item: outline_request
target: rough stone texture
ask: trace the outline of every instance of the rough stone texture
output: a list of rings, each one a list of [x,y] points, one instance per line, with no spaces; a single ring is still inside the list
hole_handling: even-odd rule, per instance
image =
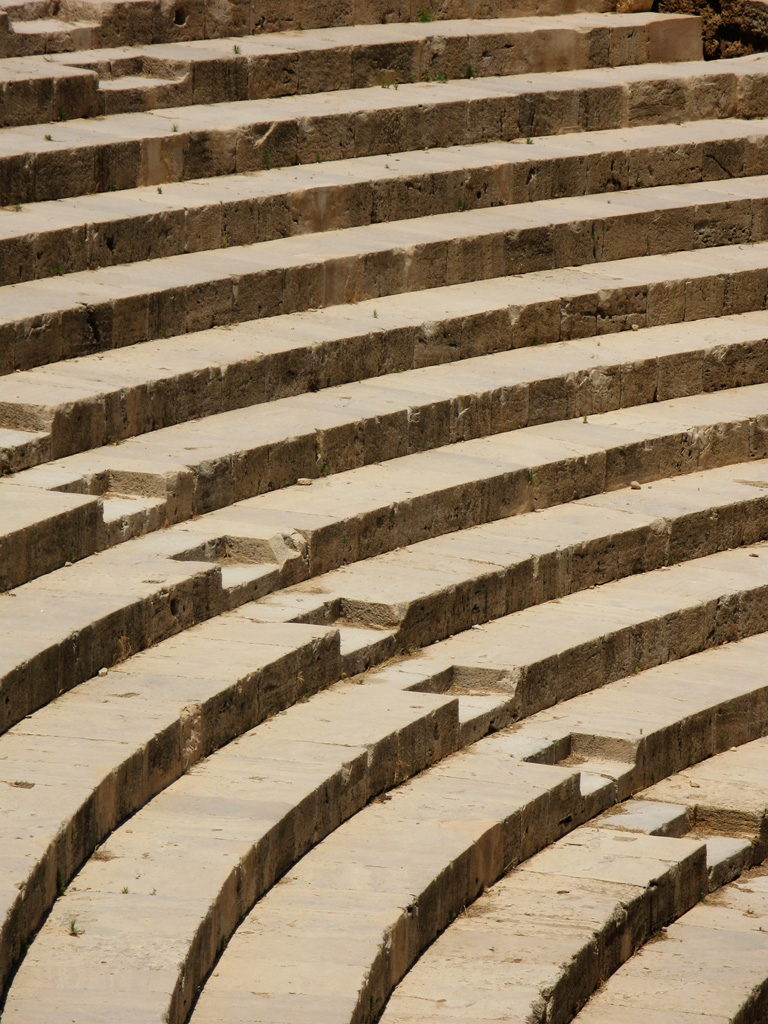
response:
[[[768,61],[744,33],[763,31],[758,0],[697,18],[597,0],[441,0],[429,6],[397,0],[198,0],[0,0],[0,967],[3,1020],[17,1024],[344,1024],[476,1024],[497,1020],[634,1022],[655,1011],[683,1024],[763,1024],[768,972],[757,900],[766,845],[768,484]],[[729,998],[699,984],[724,944]]]

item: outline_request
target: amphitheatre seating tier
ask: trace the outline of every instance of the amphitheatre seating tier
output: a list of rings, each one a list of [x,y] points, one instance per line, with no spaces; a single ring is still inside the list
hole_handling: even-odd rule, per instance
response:
[[[0,960],[0,1015],[12,1024],[476,1024],[493,1020],[637,1024],[661,993],[674,1024],[762,1024],[768,992],[764,939],[768,716],[768,64],[747,24],[737,48],[712,61],[725,12],[657,12],[647,0],[311,0],[0,0]],[[725,947],[727,998],[709,985]]]
[[[4,126],[202,103],[214,103],[291,95],[303,95],[395,83],[552,71],[673,60],[696,60],[702,57],[701,26],[698,18],[641,13],[633,14],[575,14],[550,18],[477,19],[472,21],[376,25],[285,33],[171,44],[67,53],[52,57],[0,60],[0,82],[5,102],[0,123]]]
[[[449,687],[441,713],[449,716],[441,758],[461,744],[471,754],[489,749],[491,779],[508,765],[525,772],[532,761],[559,760],[585,749],[591,754],[567,772],[540,764],[542,779],[567,788],[554,807],[538,808],[540,797],[530,794],[511,833],[523,850],[510,854],[508,837],[493,856],[481,846],[472,856],[476,870],[503,850],[506,868],[535,852],[543,828],[566,829],[684,764],[748,740],[768,727],[764,672],[765,634],[686,658],[691,651],[765,628],[764,604],[768,551],[762,546],[684,563],[660,572],[670,580],[661,592],[656,572],[610,584],[491,623],[483,633],[449,639],[394,670],[386,668],[311,699],[211,755],[153,799],[109,838],[56,905],[12,987],[5,1013],[24,1021],[30,995],[40,986],[39,974],[57,960],[63,967],[46,1014],[51,1021],[66,1013],[76,987],[88,989],[94,1014],[107,1012],[116,966],[109,950],[130,950],[133,985],[139,971],[150,1013],[183,1020],[191,996],[242,915],[312,843],[297,834],[293,816],[300,813],[305,831],[317,841],[344,818],[344,789],[332,798],[306,789],[312,756],[293,759],[287,738],[273,748],[274,730],[304,742],[306,722],[324,721],[321,732],[331,744],[338,728],[347,743],[362,720],[337,717],[349,707],[349,691],[370,701],[377,730],[383,726],[380,699],[405,692],[416,699],[410,710],[433,711],[416,690]],[[573,677],[592,692],[530,718],[515,729],[475,743],[457,728],[463,694],[496,692],[496,708],[515,717],[534,712],[528,686],[544,705],[568,698]],[[395,877],[405,870],[400,845],[375,842],[379,827],[390,831],[395,825],[370,825],[363,813],[350,819],[356,834],[375,836],[362,846],[377,860],[389,848]],[[472,898],[464,889],[441,891],[442,866],[423,876],[443,914],[457,910]],[[427,820],[447,780],[463,777],[449,755],[443,771],[428,772],[413,784],[439,787],[434,795],[417,801]],[[487,824],[489,814],[460,787],[444,797]],[[120,668],[97,682],[113,690],[141,685],[141,671],[127,679]],[[554,610],[560,611],[561,634],[543,651],[540,639]],[[156,909],[158,943],[148,944],[136,922]],[[64,923],[78,920],[89,939],[72,950]],[[136,658],[144,673],[167,658],[160,647]],[[681,657],[686,659],[612,683],[625,672]],[[500,784],[486,786],[492,808],[510,789]],[[598,657],[602,630],[608,631],[613,658]],[[203,847],[198,815],[210,822],[213,836]],[[628,706],[623,735],[616,733],[616,708]],[[412,958],[436,933],[419,931]],[[344,828],[331,835],[333,850],[345,849]],[[582,737],[584,720],[598,723],[596,738]],[[268,750],[280,750],[279,766],[268,769]],[[540,678],[550,679],[557,692],[542,692]],[[402,823],[406,847],[414,825]],[[373,993],[380,1002],[389,993],[378,988]],[[682,748],[673,742],[683,731]],[[427,838],[425,855],[435,843]]]

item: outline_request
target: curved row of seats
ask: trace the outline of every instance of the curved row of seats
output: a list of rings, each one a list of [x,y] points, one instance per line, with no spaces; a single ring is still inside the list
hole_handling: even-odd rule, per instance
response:
[[[151,5],[104,0],[89,32],[92,45],[107,46],[116,22],[132,48],[89,49],[84,30],[37,25],[49,15],[44,0],[17,0],[10,34],[0,4],[0,52],[71,51],[0,59],[0,984],[3,1021],[308,1024],[529,1019],[564,1023],[626,1004],[662,927],[687,943],[687,917],[709,911],[708,890],[737,894],[764,858],[765,659],[768,631],[768,65],[764,55],[702,63],[700,19],[650,12],[621,13],[590,2],[533,10],[505,5],[314,4],[299,26],[257,2],[164,8],[179,31],[160,38]],[[662,985],[676,958],[657,962]]]

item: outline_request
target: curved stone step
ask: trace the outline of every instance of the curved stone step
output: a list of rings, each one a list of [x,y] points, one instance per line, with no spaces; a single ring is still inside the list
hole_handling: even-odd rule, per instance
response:
[[[48,491],[0,482],[0,593],[59,568],[67,562],[74,562],[93,553],[101,519],[100,500],[91,496]]]
[[[764,54],[727,61],[648,65],[434,83],[404,84],[397,90],[378,87],[296,97],[172,108],[161,112],[114,115],[97,120],[68,121],[47,132],[45,126],[0,129],[0,191],[10,205],[275,167],[402,151],[593,130],[718,118],[762,116],[767,82]]]
[[[561,15],[564,5],[556,0],[505,0],[503,4],[495,3],[492,11],[472,0],[438,0],[428,8],[421,8],[410,0],[367,0],[335,6],[311,3],[293,5],[288,11],[280,0],[264,0],[254,12],[249,5],[231,0],[201,9],[178,3],[163,5],[154,0],[144,4],[122,0],[65,0],[56,10],[60,17],[48,32],[35,33],[34,24],[23,36],[15,35],[12,29],[23,21],[16,10],[0,41],[1,52],[11,55],[78,50],[94,46],[117,46],[215,39],[235,33],[239,37],[255,34],[355,25],[493,17],[523,17]],[[572,0],[564,6],[567,12],[607,13],[614,10],[615,3],[604,0]],[[85,36],[60,24],[63,19],[91,18],[91,34]],[[639,10],[649,5],[646,0],[625,5],[628,10]],[[26,21],[41,17],[38,12],[28,14]],[[54,13],[46,6],[43,15]],[[13,5],[7,4],[1,14]]]
[[[312,574],[426,538],[525,511],[671,475],[767,457],[768,451],[763,422],[767,385],[761,384],[626,408],[583,418],[540,424],[465,441],[437,435],[430,441],[429,426],[398,411],[386,416],[387,391],[376,410],[373,395],[362,425],[359,411],[341,403],[298,433],[295,414],[288,419],[261,406],[170,428],[111,447],[70,457],[17,476],[20,483],[97,493],[106,484],[119,493],[157,496],[166,523],[179,522],[213,509],[222,509],[220,521],[247,520],[250,537],[272,550],[285,534],[303,534],[302,551]],[[171,544],[167,551],[178,555],[188,548]],[[152,522],[138,527],[149,532]],[[293,483],[310,478],[311,485]]]
[[[266,622],[302,622],[385,631],[392,650],[420,647],[519,610],[630,576],[762,540],[768,533],[768,463],[731,466],[618,491],[504,519],[406,546],[272,593],[256,601],[249,614],[255,619]],[[368,664],[347,667],[347,674],[361,672]]]
[[[666,481],[651,491],[616,494],[616,510],[601,505],[599,524],[588,502],[558,508],[420,545],[423,561],[413,562],[418,549],[405,549],[394,559],[376,559],[317,581],[308,593],[299,588],[275,594],[275,600],[249,605],[236,614],[213,619],[134,656],[56,700],[0,738],[0,758],[8,784],[42,786],[14,811],[14,829],[24,808],[34,822],[34,850],[45,849],[45,859],[20,848],[18,856],[28,874],[8,881],[14,899],[7,898],[6,938],[0,937],[5,975],[55,895],[57,878],[66,880],[116,824],[197,761],[266,717],[340,677],[343,663],[347,674],[362,671],[326,629],[293,624],[302,620],[341,626],[342,639],[347,622],[381,620],[378,602],[365,617],[364,602],[342,598],[344,623],[312,609],[311,601],[326,609],[334,584],[342,595],[356,579],[363,593],[378,585],[380,603],[395,582],[390,569],[400,561],[409,572],[399,585],[400,608],[410,603],[406,617],[421,622],[418,634],[401,624],[401,642],[429,643],[471,624],[489,620],[523,605],[542,602],[643,569],[701,554],[701,542],[690,528],[705,512],[720,529],[707,531],[712,545],[734,543],[765,534],[765,487],[742,488],[735,505],[733,492],[722,488],[723,472],[713,470],[694,479],[688,494],[679,480]],[[361,657],[378,662],[389,653],[380,651],[381,630],[364,631]],[[404,585],[435,586],[435,575],[424,566],[444,566],[433,595],[411,597]],[[70,762],[74,737],[81,747],[74,771],[52,768],[52,760]],[[748,633],[764,620],[743,615],[736,627]],[[494,603],[488,596],[501,588],[489,579],[492,570],[504,582],[501,598]],[[445,621],[436,609],[450,605],[453,614]],[[471,562],[456,557],[460,547],[471,553]],[[280,612],[287,609],[294,619],[283,625]],[[659,519],[655,504],[667,509],[667,519]],[[625,503],[641,507],[634,513],[625,510]],[[496,564],[482,564],[485,551]],[[474,604],[465,593],[475,587]],[[687,622],[691,612],[676,611]]]
[[[609,682],[710,647],[764,631],[763,581],[766,570],[766,551],[760,545],[717,553],[703,558],[619,580],[526,609],[455,636],[400,663],[381,668],[376,676],[382,683],[419,692],[447,692],[465,696],[461,727],[465,741],[538,713],[534,720],[523,722],[513,738],[521,757],[550,762],[571,752],[570,726],[562,714],[561,702],[576,699],[575,709],[586,708],[581,728],[589,724],[589,706],[602,707],[606,700],[601,693],[590,694]],[[631,771],[625,767],[617,781],[620,800],[626,798],[632,790],[650,785],[652,769],[643,760]],[[667,757],[665,773],[680,770],[684,762],[675,748],[650,751],[649,758]],[[603,760],[615,760],[628,751],[624,739],[614,750],[608,742]],[[757,588],[745,603],[737,595],[751,579]],[[708,756],[693,749],[692,757]]]
[[[280,715],[260,728],[257,736],[259,757],[277,773],[293,760],[297,786],[319,777],[347,817],[385,786],[394,784],[456,747],[457,703],[454,698],[401,696],[384,689],[369,694],[350,684],[325,695],[319,705],[304,703],[312,693],[338,680],[341,670],[337,632],[309,626],[264,627],[241,615],[224,616],[163,643],[79,687],[0,738],[3,780],[16,796],[3,799],[5,808],[13,807],[13,823],[1,838],[6,855],[0,898],[4,917],[0,940],[3,987],[44,916],[79,867],[113,828],[202,759],[260,721],[299,701],[284,720]]]
[[[529,147],[517,142],[495,142],[315,164],[264,171],[259,174],[199,179],[121,192],[27,204],[20,209],[0,210],[0,283],[7,284],[72,272],[178,254],[256,242],[284,236],[484,207],[646,187],[700,182],[763,174],[768,170],[768,128],[762,122],[725,119],[669,126],[661,125],[536,138]]]
[[[622,397],[636,401],[670,398],[687,387],[698,390],[733,384],[735,367],[717,345],[739,348],[744,372],[737,375],[739,384],[761,381],[760,335],[768,286],[764,265],[768,245],[720,248],[716,266],[707,251],[689,254],[681,277],[678,256],[647,257],[594,266],[588,273],[577,269],[444,288],[242,324],[237,327],[136,345],[0,377],[0,422],[21,430],[48,431],[45,450],[35,443],[18,447],[11,465],[18,471],[68,454],[192,419],[335,386],[346,401],[365,378],[396,372],[396,391],[411,381],[441,381],[464,374],[462,369],[409,370],[459,360],[467,371],[484,370],[480,354],[559,341],[571,341],[555,350],[498,357],[495,362],[516,369],[532,403],[540,390],[561,416],[598,412],[613,401],[593,372],[585,375],[578,358],[592,359],[592,371],[613,358],[623,367]],[[629,343],[619,335],[631,327],[641,332],[632,337],[632,348],[644,352],[642,371],[629,380]],[[561,364],[580,381],[578,386],[567,376],[565,394],[552,392]],[[688,351],[712,348],[710,357],[687,355],[688,370],[673,369],[688,345]],[[472,415],[464,411],[461,430],[466,437]],[[530,411],[514,420],[521,425],[537,417]],[[670,329],[645,329],[644,324],[676,324]],[[695,327],[686,323],[703,317],[708,321]],[[333,395],[326,390],[318,403]],[[657,373],[666,364],[671,373]]]
[[[112,997],[115,978],[146,978],[146,1002],[136,1009],[136,1019],[158,1019],[167,1009],[171,1019],[183,1020],[198,986],[241,916],[307,845],[298,847],[287,822],[281,825],[273,816],[273,777],[253,765],[261,763],[263,725],[213,756],[160,794],[109,839],[103,854],[87,863],[74,885],[57,905],[20,970],[5,1009],[25,1019],[26,992],[38,987],[37,971],[51,969],[50,955],[63,967],[73,955],[78,962],[77,983],[89,992],[89,1012],[98,1014]],[[632,653],[643,667],[659,659],[688,655],[693,644],[719,642],[731,631],[756,629],[764,602],[768,559],[749,560],[750,551],[739,551],[668,569],[663,593],[655,573],[589,591],[590,614],[583,627],[597,646],[612,613],[622,624],[609,643],[618,648],[618,631],[635,638]],[[567,769],[577,774],[563,776],[564,770],[542,765],[543,779],[563,780],[564,803],[550,809],[549,825],[538,822],[530,805],[515,833],[522,853],[503,856],[507,867],[541,848],[550,839],[612,803],[620,795],[619,780],[631,778],[636,755],[642,773],[674,771],[652,733],[677,732],[684,720],[692,748],[705,757],[714,744],[739,742],[738,729],[714,731],[712,721],[758,695],[758,706],[763,707],[765,683],[761,673],[728,672],[729,686],[692,685],[686,675],[686,699],[681,701],[680,688],[652,689],[651,699],[633,701],[637,709],[631,733],[646,725],[647,753],[641,739],[622,745],[616,783],[609,777],[588,784],[582,772],[595,773],[594,762]],[[539,716],[521,726],[522,733],[504,733],[478,745],[477,750],[492,750],[488,792],[494,800],[505,797],[499,774],[527,765],[531,758],[552,760],[553,738],[546,735],[547,723]],[[400,691],[430,677],[421,662],[439,664],[444,677],[446,665],[468,666],[460,637],[443,642],[422,658],[405,661],[400,672],[385,668],[368,676],[358,694]],[[430,910],[435,931],[420,930],[406,950],[399,947],[396,959],[400,973],[467,900],[467,893],[457,888],[431,885],[424,892],[438,900],[438,920]],[[501,621],[482,639],[496,654],[496,670],[505,656],[509,672],[520,649],[510,628],[538,608]],[[69,966],[56,975],[55,994],[46,1009],[47,1020],[72,1010],[68,985],[75,979]],[[493,821],[493,806],[481,806],[482,790],[462,790],[452,814]],[[767,639],[763,636],[710,653],[740,659],[739,664],[755,666]],[[303,835],[314,835],[316,840],[327,833],[328,812],[323,801],[305,820]],[[442,780],[453,779],[456,771],[450,758],[443,767],[422,777],[427,794],[441,793]],[[394,877],[408,871],[409,861],[397,867],[403,852],[400,844],[381,844],[370,839],[377,856],[390,856]],[[582,685],[600,686],[615,678],[617,663],[606,660],[592,677],[581,676]],[[365,994],[364,1007],[372,993],[380,1004],[399,974],[386,981],[376,974],[372,992]],[[61,922],[75,919],[89,939],[75,948]],[[537,646],[529,676],[552,664]],[[369,834],[365,811],[350,822],[355,834]],[[346,825],[329,840],[333,850],[346,849]],[[256,908],[256,916],[271,897],[294,889],[285,880]],[[564,656],[573,642],[573,631],[559,631]],[[223,830],[204,850],[198,845],[211,828]],[[766,715],[750,718],[749,729],[768,729]],[[363,915],[362,926],[378,935],[377,917]],[[654,642],[660,631],[667,630],[667,645],[663,653]],[[426,821],[424,797],[419,796],[414,814]],[[616,683],[592,697],[609,702]],[[430,839],[428,846],[438,858],[447,847]],[[493,637],[501,634],[510,641],[503,655]],[[320,694],[306,705],[321,708],[330,695]],[[292,797],[279,798],[276,811],[284,815]],[[627,682],[639,692],[645,677],[637,675]],[[147,929],[162,940],[146,947]],[[430,870],[422,876],[426,885],[441,874]],[[616,757],[616,742],[609,736],[606,751]],[[198,857],[203,858],[196,870],[183,869]],[[300,876],[313,854],[295,868]],[[719,617],[721,624],[719,637],[711,628]],[[239,878],[237,899],[232,896],[234,879]],[[423,923],[425,906],[412,920]],[[333,723],[324,734],[332,743]],[[753,585],[754,601],[747,599],[748,587]],[[129,957],[133,969],[127,973],[124,957]],[[148,916],[155,924],[137,927]],[[538,747],[525,732],[525,728],[537,738]],[[222,802],[221,794],[229,789],[232,795]],[[750,585],[744,565],[753,571]],[[641,654],[638,638],[648,645]],[[197,814],[208,824],[193,823]],[[119,900],[134,893],[133,902]]]
[[[224,610],[220,565],[163,558],[154,553],[122,548],[55,571],[20,588],[0,594],[2,617],[0,624],[0,676],[3,697],[0,709],[1,732],[64,692],[137,651]]]
[[[2,294],[6,304],[0,326],[5,370],[19,369],[174,334],[406,292],[427,291],[436,284],[454,284],[677,251],[767,240],[768,175],[727,182],[708,182],[554,200],[415,218],[400,222],[369,225],[163,258],[8,286]]]
[[[622,962],[665,924],[689,910],[699,899],[704,881],[705,847],[699,840],[632,835],[586,824],[508,874],[459,915],[396,988],[381,1017],[382,1024],[437,1024],[442,1021],[460,1024],[501,1018],[510,1024],[526,1024],[537,1017],[560,1024],[570,1021],[573,1013]],[[225,992],[215,973],[210,993],[204,991],[193,1023],[220,1021],[229,1013],[233,1022],[246,1019],[231,1013],[238,1000],[236,992]],[[218,969],[218,977],[226,976],[227,966]]]
[[[209,782],[196,772],[168,791],[164,820],[174,819],[177,850],[169,848],[163,836],[145,833],[143,811],[132,820],[133,834],[115,833],[104,848],[111,859],[91,861],[58,905],[18,972],[3,1013],[9,1020],[25,1020],[27,1002],[23,994],[38,962],[48,963],[54,947],[61,947],[44,1011],[51,1024],[72,1011],[69,987],[75,969],[88,994],[88,1013],[99,1015],[114,997],[116,978],[128,979],[113,937],[109,954],[104,929],[129,934],[137,921],[167,910],[171,931],[153,931],[154,941],[144,940],[146,952],[130,972],[143,997],[130,1005],[130,1020],[159,1019],[166,1011],[170,1021],[183,1021],[210,962],[244,911],[276,877],[272,864],[287,865],[310,844],[292,838],[290,802],[300,799],[306,786],[277,786],[264,772],[257,747],[250,758],[240,741],[237,761],[215,773],[210,759]],[[327,954],[322,973],[331,981],[335,1014],[358,1000],[368,1010],[372,997],[380,1003],[386,990],[382,975],[404,969],[410,958],[444,926],[446,915],[472,898],[504,870],[561,833],[563,816],[579,812],[578,775],[567,770],[515,762],[492,749],[465,752],[392,793],[388,801],[370,804],[309,853],[259,904],[262,910],[293,890],[299,895],[304,934],[314,948],[329,925],[344,945],[351,940],[356,950],[354,964],[339,976],[327,937],[321,940]],[[218,839],[201,846],[200,819],[223,808],[221,793],[228,793],[228,823]],[[290,1004],[314,1005],[313,1020],[328,1019],[322,996],[311,987],[296,1000],[271,999],[272,1011],[294,1012]],[[68,914],[83,931],[76,946],[66,941],[61,914]],[[346,938],[325,915],[331,904],[348,924],[359,923]],[[288,973],[261,951],[258,956],[275,984]],[[161,862],[176,875],[175,893],[153,877]],[[303,867],[322,889],[301,897]],[[261,784],[246,785],[241,772],[248,764],[263,777]],[[324,807],[314,832],[318,840],[332,827]],[[295,912],[285,906],[280,916],[288,937]],[[192,869],[188,841],[194,834],[199,865]],[[391,952],[375,954],[384,937],[391,938]],[[196,899],[181,893],[196,876]],[[369,990],[362,979],[377,959]],[[176,967],[182,950],[191,944],[180,973]],[[138,876],[132,865],[135,857],[144,862]],[[233,899],[236,876],[242,897]],[[282,790],[286,803],[274,801]],[[208,902],[217,889],[214,907]]]
[[[768,890],[765,867],[757,867],[708,898],[661,933],[661,941],[648,944],[622,966],[574,1019],[580,1024],[609,1021],[613,1024],[632,1024],[653,1005],[663,1004],[669,1020],[760,1022],[764,1017],[768,1000],[768,943],[765,932],[768,915]],[[768,778],[766,774],[768,744],[763,737],[695,765],[640,795],[649,800],[672,801],[687,808],[688,823],[694,835],[739,835],[753,843],[755,860],[762,861],[767,850]]]
[[[638,1008],[635,993],[622,979],[642,977],[648,993],[665,980],[648,975],[655,962],[653,940],[663,926],[680,917],[708,891],[699,851],[698,870],[685,892],[686,899],[670,899],[651,872],[639,880],[632,870],[635,857],[652,856],[656,845],[673,853],[680,842],[682,851],[708,837],[708,860],[713,833],[747,840],[748,865],[765,857],[765,816],[768,805],[767,740],[742,743],[751,711],[737,708],[725,712],[740,721],[731,738],[740,745],[694,765],[637,794],[633,819],[623,803],[519,867],[487,892],[438,939],[396,989],[381,1018],[382,1024],[476,1021],[479,1017],[524,1022],[536,1015],[552,1022],[581,1021],[578,1010],[597,992],[583,1017],[589,1021],[591,1006]],[[654,670],[645,676],[673,689],[667,698],[690,700],[689,685],[705,691],[745,673],[755,679],[758,661],[765,657],[766,637],[762,637]],[[637,713],[637,699],[649,704],[640,677],[626,684],[621,705],[608,702],[595,727],[616,718],[622,706],[625,720],[649,719],[649,711]],[[688,817],[673,833],[686,839],[640,835],[666,815],[683,813],[688,804]],[[652,724],[641,741],[650,746],[661,741]],[[642,946],[635,968],[621,965]],[[610,1021],[637,1020],[632,1011],[627,1018],[619,1011]],[[635,820],[644,808],[655,811],[642,822]],[[697,814],[698,805],[710,804],[710,813]],[[202,1004],[212,1005],[214,998],[203,996]],[[651,684],[649,696],[661,692]],[[571,717],[566,703],[563,717]],[[718,746],[730,741],[721,737]]]
[[[6,922],[0,940],[5,978],[59,889],[114,826],[201,759],[264,719],[339,678],[360,671],[342,645],[347,621],[360,621],[360,608],[344,607],[345,623],[315,612],[308,603],[319,598],[296,587],[233,614],[213,619],[134,656],[56,700],[0,737],[0,761],[7,784],[26,790],[14,812],[14,830],[27,818],[32,832],[14,842],[14,862],[23,866],[3,879]],[[457,592],[461,570],[477,592],[471,618],[477,623],[508,613],[521,604],[537,603],[643,569],[703,553],[696,529],[703,511],[711,518],[707,538],[714,545],[740,542],[765,534],[765,488],[743,488],[735,506],[719,470],[693,477],[688,493],[680,480],[665,481],[651,490],[616,495],[616,510],[604,504],[598,524],[588,501],[420,545],[424,560],[413,565],[417,549],[405,549],[396,556],[412,574],[403,581],[421,586],[436,579],[424,566],[445,566],[437,584],[444,588],[449,566]],[[406,632],[403,639],[425,643],[471,624],[464,613],[471,601],[441,589],[431,595],[434,611],[421,594],[411,599],[423,619],[418,637]],[[376,559],[314,583],[326,604],[335,577],[342,595],[356,577],[362,585],[392,587],[392,559]],[[348,721],[360,724],[363,712],[391,699],[390,687],[378,687],[371,693],[354,686],[344,689]],[[316,724],[342,699],[338,694],[310,702],[314,711],[299,702],[281,728],[298,729],[294,723],[311,714]],[[381,630],[354,630],[364,659],[382,661]],[[454,699],[413,696],[404,706],[431,709]],[[493,603],[488,595],[500,589],[488,579],[491,569],[506,581],[503,600]],[[743,611],[735,627],[749,633],[764,621]],[[763,587],[740,596],[744,606],[763,601]],[[342,629],[341,659],[335,632],[321,627],[325,620]],[[451,603],[453,616],[445,622],[435,609]],[[687,625],[691,611],[682,607],[674,614]],[[278,613],[289,608],[294,621],[283,625]],[[563,751],[570,749],[572,737],[557,739]],[[456,557],[461,548],[471,553],[472,562]],[[400,583],[401,607],[410,595]],[[658,519],[658,505],[668,511],[666,519]],[[301,618],[321,626],[294,625]],[[495,564],[482,564],[485,551]],[[73,767],[72,743],[79,746]],[[720,632],[705,643],[721,641]],[[626,505],[641,506],[632,514]]]
[[[162,531],[102,553],[19,588],[6,605],[4,628],[10,639],[2,653],[2,671],[6,696],[4,727],[128,653],[213,614],[231,603],[222,591],[222,555],[229,547],[242,552],[244,563],[255,563],[257,585],[238,599],[257,597],[288,583],[428,537],[622,486],[637,478],[649,482],[665,475],[754,459],[757,510],[761,475],[757,460],[766,456],[762,414],[765,385],[596,416],[587,424],[575,420],[552,425],[550,432],[534,427],[405,458],[343,474],[252,499],[176,529]],[[179,597],[168,597],[165,583],[170,578],[208,583],[190,608]],[[158,624],[134,617],[134,587],[158,610]],[[743,493],[740,486],[725,499],[738,504]],[[591,424],[597,445],[589,444]]]
[[[761,1024],[768,1007],[768,934],[768,882],[764,868],[757,868],[692,909],[678,921],[662,931],[658,941],[645,947],[625,964],[574,1019],[579,1024],[636,1024],[652,1013],[659,1024],[722,1024]]]
[[[0,61],[0,96],[12,89],[14,102],[0,112],[0,127],[174,106],[238,101],[427,80],[544,72],[661,61],[702,60],[701,23],[699,18],[643,12],[632,14],[568,14],[542,18],[480,19],[402,24],[366,25],[265,35],[131,48],[129,55],[123,50],[79,51],[46,61],[27,57]],[[30,22],[28,31],[39,32],[41,21]],[[58,107],[46,94],[56,90]]]

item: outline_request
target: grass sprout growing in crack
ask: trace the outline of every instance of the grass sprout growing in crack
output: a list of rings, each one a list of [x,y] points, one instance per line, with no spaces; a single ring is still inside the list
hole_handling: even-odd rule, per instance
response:
[[[82,929],[78,927],[76,919],[72,918],[69,923],[69,936],[79,937],[82,933]]]

